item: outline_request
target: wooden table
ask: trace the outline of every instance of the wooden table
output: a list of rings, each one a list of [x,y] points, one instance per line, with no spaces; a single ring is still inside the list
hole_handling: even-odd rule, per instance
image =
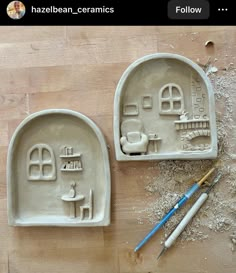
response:
[[[115,161],[113,138],[113,103],[116,86],[122,74],[130,63],[145,55],[158,52],[167,52],[181,54],[198,63],[206,64],[210,56],[219,73],[228,72],[229,63],[236,65],[235,57],[236,51],[236,27],[206,27],[202,26],[192,27],[179,26],[175,27],[143,26],[131,27],[126,26],[70,27],[62,26],[16,27],[0,27],[0,154],[0,273],[42,273],[46,272],[61,273],[83,273],[87,272],[98,273],[229,273],[236,272],[236,258],[230,247],[229,233],[211,233],[207,241],[184,242],[173,247],[156,263],[156,257],[162,246],[160,244],[164,237],[164,231],[159,231],[138,254],[133,254],[133,248],[154,225],[144,220],[141,225],[139,219],[151,198],[144,187],[159,174],[154,162],[119,162]],[[66,108],[81,112],[91,118],[102,130],[109,146],[112,183],[111,214],[111,225],[107,227],[76,228],[44,227],[9,227],[7,223],[6,174],[6,160],[9,141],[17,125],[31,113],[48,108]],[[205,47],[205,41],[214,41],[214,52],[209,52]],[[219,116],[224,112],[224,107],[216,109]],[[233,88],[232,95],[235,104],[236,98]],[[152,198],[159,198],[158,194]]]

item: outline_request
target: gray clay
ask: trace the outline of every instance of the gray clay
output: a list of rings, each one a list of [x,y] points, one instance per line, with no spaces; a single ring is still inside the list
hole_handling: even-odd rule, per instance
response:
[[[80,113],[63,109],[55,109],[51,110],[46,110],[33,114],[24,120],[18,127],[13,135],[9,146],[7,166],[8,194],[8,220],[10,225],[21,226],[104,226],[110,224],[110,171],[107,147],[102,133],[92,121]]]
[[[120,80],[117,87],[114,102],[114,139],[116,156],[117,160],[124,160],[183,159],[204,159],[217,157],[217,140],[214,97],[211,84],[203,70],[192,61],[179,55],[163,53],[164,54],[154,54],[146,56],[136,61],[127,68]]]

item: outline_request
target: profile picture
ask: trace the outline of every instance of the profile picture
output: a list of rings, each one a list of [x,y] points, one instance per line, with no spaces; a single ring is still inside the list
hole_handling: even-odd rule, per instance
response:
[[[7,7],[7,13],[10,18],[15,19],[21,19],[25,14],[25,8],[24,4],[20,1],[13,1],[9,3]]]

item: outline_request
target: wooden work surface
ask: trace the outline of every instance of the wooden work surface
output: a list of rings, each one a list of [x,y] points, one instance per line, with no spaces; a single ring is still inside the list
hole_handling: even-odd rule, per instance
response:
[[[137,254],[133,254],[133,248],[153,226],[148,222],[142,225],[138,224],[137,215],[133,208],[142,208],[142,202],[145,197],[144,183],[143,179],[152,163],[148,162],[119,163],[115,160],[113,139],[113,100],[116,86],[122,74],[129,64],[138,58],[151,53],[162,52],[178,53],[203,64],[207,62],[210,53],[217,59],[217,67],[223,68],[235,61],[236,47],[236,28],[231,27],[110,27],[0,27],[0,162],[0,273],[121,273],[157,273],[231,273],[236,272],[236,257],[230,246],[229,233],[210,233],[209,239],[201,242],[188,242],[175,246],[157,263],[156,257],[161,248],[160,242],[163,238],[162,230]],[[30,228],[9,227],[7,223],[6,168],[6,160],[9,141],[17,125],[31,113],[48,108],[66,108],[81,112],[94,120],[103,132],[110,148],[110,162],[112,178],[111,217],[111,225],[107,227],[77,228],[29,227]],[[212,40],[215,45],[215,52],[207,52],[205,45],[206,40]]]

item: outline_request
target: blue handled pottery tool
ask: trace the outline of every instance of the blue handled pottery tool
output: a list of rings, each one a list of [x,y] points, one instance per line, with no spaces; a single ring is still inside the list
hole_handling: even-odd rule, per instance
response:
[[[137,252],[153,235],[166,223],[177,210],[183,206],[186,202],[200,187],[207,178],[212,174],[215,169],[216,168],[213,168],[209,170],[207,174],[202,177],[200,181],[193,184],[191,188],[189,188],[185,194],[180,198],[172,209],[161,219],[159,223],[157,223],[151,231],[145,236],[143,240],[139,242],[137,246],[135,247],[134,252]]]
[[[191,208],[186,214],[179,224],[178,225],[165,242],[162,250],[157,258],[157,261],[165,251],[173,245],[176,240],[188,224],[206,201],[209,195],[209,193],[214,186],[220,179],[222,175],[220,172],[214,179],[212,183],[208,189],[200,195],[200,196]]]

